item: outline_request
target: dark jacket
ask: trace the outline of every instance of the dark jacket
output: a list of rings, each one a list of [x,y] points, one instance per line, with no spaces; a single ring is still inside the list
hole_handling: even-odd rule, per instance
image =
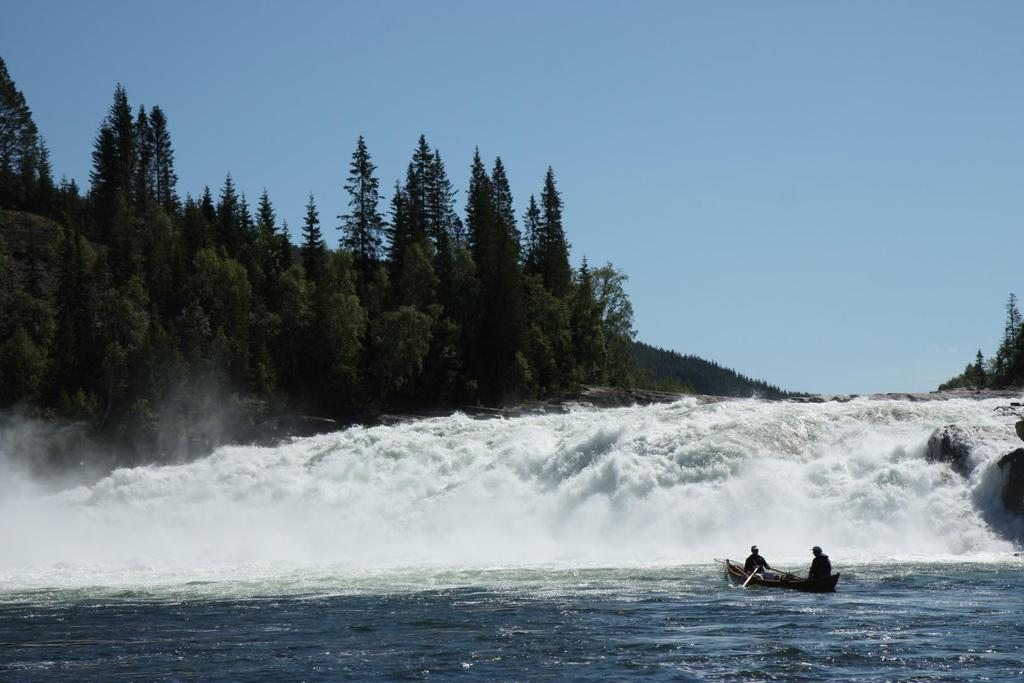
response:
[[[771,569],[765,559],[757,553],[753,553],[745,560],[744,569],[748,574],[757,567],[764,569]]]
[[[820,554],[813,558],[808,577],[811,579],[827,577],[831,575],[831,565],[828,556],[824,554]]]

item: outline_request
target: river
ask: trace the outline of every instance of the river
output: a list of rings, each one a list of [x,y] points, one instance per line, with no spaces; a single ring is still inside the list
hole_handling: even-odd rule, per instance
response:
[[[1018,556],[1024,525],[1000,506],[998,457],[1019,445],[1005,400],[919,402],[859,399],[846,403],[803,404],[746,400],[707,404],[690,399],[667,405],[485,421],[458,415],[391,427],[357,428],[269,447],[227,447],[191,464],[118,470],[100,480],[53,491],[7,469],[0,493],[0,680],[192,680],[543,679],[606,680],[633,676],[667,680],[1020,680],[1024,672],[1024,561]],[[812,595],[730,586],[715,558],[742,559],[754,543],[774,566],[806,572],[812,545],[822,545],[841,577],[837,594]],[[951,422],[978,428],[969,478],[924,458],[932,430]]]

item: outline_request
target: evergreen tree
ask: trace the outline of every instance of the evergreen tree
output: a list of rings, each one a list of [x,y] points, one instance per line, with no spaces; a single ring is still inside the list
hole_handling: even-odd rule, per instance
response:
[[[30,209],[46,213],[48,206],[44,203],[53,187],[47,152],[24,97],[15,85],[2,59],[0,59],[0,208],[19,209]]]
[[[435,260],[434,267],[439,279],[440,290],[444,299],[451,296],[454,243],[461,239],[462,226],[455,205],[456,192],[448,176],[439,151],[435,150],[432,158],[426,165],[425,176],[425,208],[430,237],[433,243]]]
[[[315,284],[321,282],[326,252],[326,247],[320,227],[319,214],[316,207],[313,194],[309,193],[303,227],[303,242],[301,248],[302,261],[308,281]]]
[[[517,260],[520,249],[520,235],[516,223],[511,190],[503,164],[500,157],[496,157],[491,176],[491,183],[493,194],[493,201],[495,217],[504,233],[503,237],[507,240],[516,253]]]
[[[600,306],[596,299],[593,275],[584,257],[576,278],[571,314],[573,354],[578,375],[577,381],[587,384],[600,384],[605,381],[606,375],[607,348]]]
[[[1008,348],[1013,348],[1016,342],[1017,335],[1019,334],[1021,325],[1021,315],[1017,305],[1017,299],[1014,293],[1010,292],[1006,306],[1006,321],[1004,331],[1003,344]]]
[[[350,195],[349,205],[351,213],[340,216],[343,231],[342,246],[352,253],[357,268],[365,277],[379,262],[384,222],[377,209],[380,200],[379,183],[374,174],[376,168],[371,159],[363,137],[359,136],[350,166],[350,174],[345,189]]]
[[[428,206],[434,183],[434,158],[424,135],[420,134],[417,147],[408,166],[405,190],[406,200],[406,210],[412,239],[425,247],[428,239],[435,236],[435,226],[431,224],[431,217]]]
[[[546,174],[541,199],[542,212],[539,251],[539,269],[546,288],[557,296],[566,296],[571,290],[571,270],[568,260],[568,246],[562,224],[562,212],[563,204],[556,186],[553,170],[549,167]]]
[[[266,188],[262,192],[257,206],[256,223],[256,230],[258,235],[262,237],[272,237],[276,231],[276,216]]]
[[[973,373],[977,383],[977,386],[984,387],[987,383],[987,374],[985,369],[984,358],[980,349],[977,352],[975,362],[973,368]]]
[[[518,358],[524,337],[522,287],[514,222],[508,223],[511,195],[502,165],[496,163],[494,174],[488,176],[477,149],[474,155],[467,199],[467,225],[470,242],[480,281],[480,311],[478,324],[471,324],[468,329],[476,331],[475,350],[471,350],[471,361],[475,366],[482,399],[492,403],[516,399],[518,391]]]
[[[137,205],[144,211],[152,204],[156,196],[155,181],[155,140],[149,118],[144,107],[140,104],[134,125],[134,146],[136,157],[134,168],[133,196]]]
[[[533,194],[529,199],[529,204],[524,216],[525,243],[523,247],[524,259],[524,271],[528,274],[540,274],[541,253],[540,249],[541,239],[541,214]]]
[[[994,373],[998,384],[1003,385],[1011,384],[1016,369],[1014,359],[1018,337],[1021,331],[1021,315],[1017,306],[1017,300],[1015,294],[1010,292],[1005,308],[1006,312],[1003,337],[996,353],[994,363]]]
[[[480,268],[487,260],[487,254],[491,242],[489,238],[493,223],[493,195],[490,178],[486,171],[477,148],[474,153],[471,169],[469,189],[467,195],[466,216],[467,238],[475,260]]]
[[[166,213],[175,213],[178,208],[178,197],[176,191],[177,178],[174,168],[174,156],[166,116],[159,106],[153,106],[150,112],[150,119],[153,148],[152,147],[156,201]]]
[[[386,255],[393,277],[394,271],[401,260],[405,250],[411,242],[411,232],[409,225],[406,196],[400,185],[396,180],[389,210],[390,220],[385,226],[384,232],[387,239],[387,248]]]
[[[218,222],[218,218],[217,209],[214,203],[209,186],[204,186],[204,191],[199,206],[203,216],[209,226],[215,226]]]
[[[236,257],[240,254],[242,245],[242,232],[239,197],[235,189],[231,174],[227,173],[217,207],[218,243],[225,248],[229,256]]]
[[[132,183],[135,166],[135,126],[125,90],[119,83],[115,89],[114,100],[97,135],[92,156],[93,168],[90,175],[91,193],[94,209],[94,218],[99,229],[99,238],[105,241],[110,238],[111,224],[119,194],[129,201],[133,193]]]

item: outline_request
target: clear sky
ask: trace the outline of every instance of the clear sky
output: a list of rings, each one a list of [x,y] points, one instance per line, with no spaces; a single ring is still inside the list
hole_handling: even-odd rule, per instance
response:
[[[979,347],[989,355],[1001,334],[1004,302],[1010,290],[1024,295],[1024,1],[671,2],[63,2],[0,0],[0,55],[26,97],[51,151],[54,170],[87,185],[92,141],[119,81],[134,105],[160,105],[169,117],[181,194],[219,188],[228,170],[253,203],[264,187],[295,233],[308,192],[314,192],[327,228],[346,207],[342,187],[356,136],[365,135],[385,189],[403,174],[420,132],[440,150],[463,199],[473,147],[504,160],[520,212],[552,164],[561,188],[573,261],[611,262],[628,274],[640,340],[715,360],[788,389],[827,392],[929,390],[964,367]]]

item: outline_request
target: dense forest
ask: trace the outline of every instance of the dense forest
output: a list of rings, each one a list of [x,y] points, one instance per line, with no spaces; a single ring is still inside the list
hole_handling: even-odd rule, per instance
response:
[[[1024,386],[1024,326],[1015,295],[1011,292],[1005,306],[1006,314],[1002,338],[994,355],[986,359],[979,348],[973,362],[969,362],[961,374],[940,385],[939,390],[963,388],[1003,388],[1015,386]]]
[[[640,342],[635,342],[633,348],[636,377],[639,383],[651,388],[667,391],[734,397],[757,397],[771,399],[779,399],[798,395],[762,381],[752,379],[711,361],[697,357],[659,348]]]
[[[290,411],[335,416],[375,411],[470,404],[495,405],[562,393],[584,383],[622,384],[631,381],[632,308],[623,288],[625,277],[611,266],[570,268],[562,199],[550,167],[522,217],[515,214],[509,180],[499,157],[488,166],[476,153],[461,215],[441,154],[420,136],[403,180],[384,198],[367,142],[358,137],[346,177],[338,177],[350,207],[336,225],[323,225],[314,196],[308,196],[300,244],[293,244],[265,189],[252,206],[228,173],[216,194],[208,186],[195,196],[179,196],[169,118],[159,106],[133,106],[120,85],[94,140],[89,189],[83,192],[73,180],[54,181],[46,148],[25,100],[0,60],[0,217],[8,246],[0,254],[0,407],[26,403],[38,415],[89,421],[107,439],[157,454],[210,435],[195,432],[216,412],[220,421],[250,423],[269,413]]]
[[[264,188],[253,206],[227,173],[218,189],[179,195],[169,118],[159,106],[133,106],[120,84],[95,136],[88,189],[67,178],[55,182],[46,146],[23,96],[0,59],[0,409],[16,406],[30,416],[88,424],[92,435],[131,459],[166,460],[252,434],[271,417],[303,414],[337,418],[379,413],[470,406],[495,406],[570,394],[583,384],[640,385],[732,395],[782,395],[778,390],[693,358],[661,358],[648,347],[634,345],[633,314],[622,274],[611,265],[570,267],[561,196],[550,167],[521,217],[515,214],[509,180],[500,157],[487,166],[477,150],[461,212],[441,154],[420,136],[404,176],[385,198],[366,140],[357,138],[346,176],[339,172],[338,187],[347,200],[347,213],[323,224],[314,196],[309,195],[297,245]]]

